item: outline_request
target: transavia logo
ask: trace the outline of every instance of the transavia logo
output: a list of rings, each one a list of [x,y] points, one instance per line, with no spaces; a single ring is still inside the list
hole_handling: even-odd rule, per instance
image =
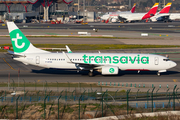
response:
[[[16,38],[12,38],[12,41],[15,41],[15,46],[20,49],[24,47],[25,43],[23,41],[22,45],[19,46],[17,42],[18,40],[19,38],[19,40],[23,38],[20,36],[19,37],[19,33],[17,33],[16,36]]]
[[[94,62],[98,64],[106,63],[111,64],[119,64],[117,63],[126,64],[149,64],[149,57],[147,56],[142,56],[138,54],[137,55],[129,56],[124,55],[122,56],[88,56],[85,54],[82,56],[84,63],[90,63]]]
[[[109,71],[110,73],[114,73],[115,69],[114,71],[114,68],[110,68]]]
[[[15,29],[17,30],[13,30],[10,34],[11,40],[13,46],[14,52],[19,53],[21,53],[27,50],[30,44],[30,43],[26,37],[24,35],[19,29]]]

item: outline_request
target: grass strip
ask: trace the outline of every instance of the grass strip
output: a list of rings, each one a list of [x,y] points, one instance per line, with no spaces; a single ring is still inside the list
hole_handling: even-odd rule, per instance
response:
[[[180,47],[180,46],[172,45],[129,45],[113,44],[67,44],[72,50],[104,50],[119,49],[131,49],[146,48],[165,48],[176,47]],[[58,47],[60,48],[65,46],[66,44],[35,44],[35,46],[41,48],[45,47],[50,48],[50,47],[53,48],[53,47],[58,48]]]
[[[114,44],[34,44],[35,47],[42,48],[65,48],[65,45],[68,45],[72,51],[77,50],[106,50],[121,49],[133,49],[148,48],[165,48],[180,47],[179,45],[130,45]],[[12,47],[12,45],[10,44],[0,44],[0,46],[8,46]],[[0,50],[0,52],[5,52],[4,50]]]
[[[29,37],[34,38],[96,38],[111,39],[141,39],[145,40],[144,39],[143,37],[138,37],[134,38],[130,37],[117,37],[109,36],[108,35],[106,36],[97,35],[91,36],[86,35],[88,36],[84,35],[59,35],[55,33],[45,33],[48,34],[47,36],[43,35],[39,35],[35,36],[37,35],[32,36],[28,35],[25,35],[28,39]],[[171,36],[162,35],[162,36],[157,35],[160,37],[156,38],[158,37],[154,38],[150,38],[152,37],[146,38],[146,40],[150,40],[148,39],[153,40],[151,39],[156,40],[161,40],[168,39],[166,38]],[[0,36],[1,37],[11,37],[8,35],[6,36]]]
[[[111,39],[132,39],[132,38],[124,37],[118,37],[104,36],[99,36],[101,35],[97,36],[99,35],[95,36],[92,36],[80,35],[81,36],[77,35],[68,35],[70,36],[66,35],[68,36],[64,35],[50,35],[50,33],[48,33],[48,36],[41,35],[33,36],[26,35],[27,39],[28,37],[37,38],[48,38],[46,37],[51,38],[102,38],[106,39],[104,38]],[[9,36],[0,36],[1,37],[11,37]],[[134,39],[140,39],[138,38],[133,38]]]

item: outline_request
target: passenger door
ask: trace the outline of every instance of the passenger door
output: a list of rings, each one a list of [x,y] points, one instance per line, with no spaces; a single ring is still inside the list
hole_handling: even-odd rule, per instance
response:
[[[36,64],[40,64],[40,56],[36,56]]]
[[[158,65],[159,63],[159,61],[158,57],[155,57],[155,65]]]

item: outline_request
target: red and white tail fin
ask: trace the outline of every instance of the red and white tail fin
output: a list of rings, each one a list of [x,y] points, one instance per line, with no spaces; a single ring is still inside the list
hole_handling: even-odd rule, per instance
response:
[[[159,3],[155,3],[153,7],[149,10],[149,12],[145,14],[142,18],[142,20],[149,18],[155,15],[157,11]]]
[[[108,23],[110,18],[109,18],[104,22],[107,23]]]
[[[131,13],[134,13],[135,12],[136,4],[135,2],[131,10]]]
[[[158,13],[169,13],[170,8],[172,3],[171,2],[167,3],[167,5]]]

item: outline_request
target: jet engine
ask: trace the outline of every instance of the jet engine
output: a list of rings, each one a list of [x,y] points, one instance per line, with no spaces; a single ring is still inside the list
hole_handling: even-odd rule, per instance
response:
[[[115,66],[103,66],[101,71],[102,75],[117,75],[119,72],[119,68]]]

